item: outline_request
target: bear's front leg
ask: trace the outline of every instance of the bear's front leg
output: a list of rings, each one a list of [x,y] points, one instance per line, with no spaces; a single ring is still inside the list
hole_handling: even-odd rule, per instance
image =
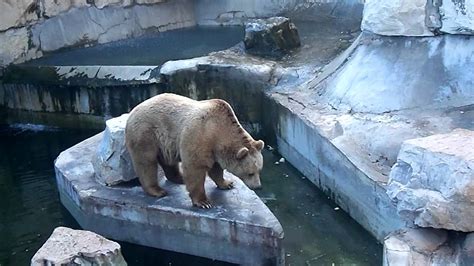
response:
[[[219,189],[226,190],[231,189],[234,187],[234,183],[232,181],[226,180],[224,179],[223,174],[223,170],[218,163],[214,163],[213,167],[208,171],[209,176],[216,184]]]
[[[208,199],[206,195],[204,186],[206,174],[206,169],[194,169],[190,167],[183,165],[183,174],[184,182],[189,193],[191,199],[194,206],[201,208],[208,209],[212,208],[212,205]]]

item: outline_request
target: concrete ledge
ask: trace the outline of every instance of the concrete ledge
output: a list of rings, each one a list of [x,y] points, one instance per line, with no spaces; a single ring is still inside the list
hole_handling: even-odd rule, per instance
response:
[[[327,194],[353,218],[367,230],[373,234],[378,240],[382,241],[386,235],[405,226],[405,222],[396,214],[396,209],[385,192],[385,186],[375,180],[366,172],[371,169],[364,169],[364,165],[354,161],[342,151],[322,132],[324,129],[307,118],[311,110],[303,111],[298,103],[288,101],[286,97],[272,93],[268,93],[269,103],[272,107],[270,113],[277,118],[278,124],[274,123],[276,139],[278,150],[290,163],[294,165],[312,182]],[[265,118],[267,124],[274,119],[270,117]]]
[[[247,265],[284,265],[284,260],[282,244],[283,230],[279,222],[253,191],[249,190],[238,178],[226,173],[226,178],[232,179],[236,185],[235,189],[227,191],[218,190],[209,179],[206,183],[206,190],[210,199],[216,207],[210,210],[202,210],[193,207],[183,185],[178,185],[162,180],[160,185],[170,193],[167,197],[160,199],[147,196],[138,185],[132,186],[107,187],[99,184],[95,181],[92,161],[103,134],[98,134],[61,153],[55,163],[56,175],[61,201],[84,229],[93,231],[112,239],[130,242],[152,247],[195,255],[223,261]]]

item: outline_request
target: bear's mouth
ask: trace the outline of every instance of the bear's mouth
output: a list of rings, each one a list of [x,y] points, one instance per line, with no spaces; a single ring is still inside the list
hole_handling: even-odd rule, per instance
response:
[[[262,189],[262,185],[261,184],[259,176],[258,178],[249,179],[245,179],[243,180],[244,182],[247,186],[248,187],[253,190],[258,190]]]

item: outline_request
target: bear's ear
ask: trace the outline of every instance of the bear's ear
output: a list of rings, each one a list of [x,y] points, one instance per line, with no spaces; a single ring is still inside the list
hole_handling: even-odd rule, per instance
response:
[[[255,141],[254,145],[257,150],[260,151],[262,150],[264,146],[264,142],[261,140],[257,140],[259,141]]]
[[[248,148],[244,147],[242,148],[237,152],[236,157],[238,160],[243,159],[247,154],[248,156],[249,151]]]

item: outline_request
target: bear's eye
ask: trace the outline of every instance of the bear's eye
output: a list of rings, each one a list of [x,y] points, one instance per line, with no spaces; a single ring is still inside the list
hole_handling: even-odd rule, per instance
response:
[[[252,177],[256,174],[252,173],[247,176]]]

